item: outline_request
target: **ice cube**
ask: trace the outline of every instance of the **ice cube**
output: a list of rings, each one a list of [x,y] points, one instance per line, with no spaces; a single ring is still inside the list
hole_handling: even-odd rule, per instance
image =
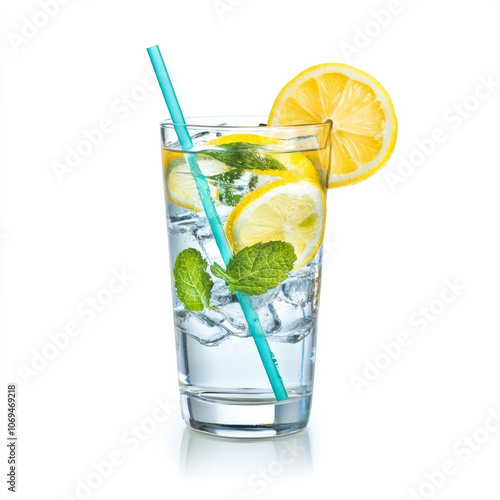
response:
[[[278,331],[281,327],[282,323],[275,308],[273,304],[269,304],[257,310],[258,316],[265,334],[271,335]]]
[[[188,233],[192,233],[193,230],[203,224],[199,216],[195,212],[187,211],[183,209],[179,211],[173,211],[167,219],[167,224],[168,230],[171,236],[182,235]]]
[[[258,309],[265,306],[270,303],[273,302],[280,292],[280,285],[262,294],[253,296],[251,298],[252,304],[255,309]]]
[[[201,145],[203,145],[211,139],[213,139],[217,136],[209,131],[205,131],[194,134],[191,138],[192,141],[194,146]]]
[[[197,242],[201,249],[203,255],[207,260],[210,265],[216,261],[220,264],[222,264],[220,260],[221,256],[220,252],[213,236],[211,228],[205,218],[204,223],[194,228],[193,234]]]
[[[317,264],[312,263],[295,272],[283,283],[282,287],[284,300],[297,307],[305,307],[312,303],[317,303],[319,295],[319,272]],[[314,309],[316,306],[312,305]]]
[[[316,326],[316,317],[303,317],[290,322],[285,325],[273,335],[269,337],[270,340],[282,343],[297,343],[311,333]]]
[[[219,307],[227,304],[235,300],[234,296],[230,293],[224,281],[220,279],[216,278],[212,278],[214,285],[212,289],[211,305],[218,308]]]
[[[175,325],[184,333],[194,338],[204,345],[211,346],[217,345],[232,333],[221,324],[222,316],[215,311],[207,310],[200,312],[195,312],[182,309],[175,312]]]
[[[217,311],[223,316],[222,324],[235,335],[240,336],[249,336],[248,326],[244,315],[240,305],[235,296],[230,294],[225,284],[222,280],[216,280],[213,290],[211,304],[217,307]],[[252,297],[253,306],[257,313],[263,329],[266,334],[271,334],[276,331],[281,327],[281,322],[275,308],[270,303],[276,294],[276,292],[266,301],[255,303],[256,296]]]
[[[283,292],[284,300],[297,307],[303,307],[311,301],[313,290],[313,280],[309,277],[291,279],[283,285]]]
[[[247,323],[244,316],[240,305],[235,298],[224,305],[218,307],[218,311],[223,317],[223,323],[228,330],[230,330],[233,335],[242,336],[248,336],[248,330]]]

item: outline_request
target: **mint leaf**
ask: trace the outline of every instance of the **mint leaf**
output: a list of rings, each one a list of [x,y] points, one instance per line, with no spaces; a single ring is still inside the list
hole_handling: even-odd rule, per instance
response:
[[[227,206],[236,206],[244,196],[256,188],[258,181],[258,175],[252,175],[248,184],[248,188],[242,193],[242,185],[238,186],[237,182],[244,174],[247,171],[251,172],[257,170],[286,170],[285,166],[273,157],[259,150],[256,145],[250,143],[240,142],[235,142],[219,146],[221,150],[211,151],[213,150],[203,151],[198,154],[199,158],[208,157],[221,162],[230,167],[230,170],[222,173],[206,177],[215,183],[219,191],[218,198],[221,203]]]
[[[231,278],[225,271],[218,263],[215,263],[211,266],[211,270],[214,275],[215,276],[219,278],[223,279],[227,281],[231,281]]]
[[[215,180],[219,193],[218,198],[221,203],[227,206],[236,206],[244,195],[240,192],[238,193],[239,188],[235,185],[236,181],[240,179],[244,173],[244,170],[231,170],[211,177]]]
[[[209,274],[205,270],[207,267],[207,263],[199,251],[193,248],[189,248],[182,251],[177,255],[174,266],[173,271],[177,296],[184,305],[186,309],[193,311],[201,311],[206,307],[210,307],[209,303],[213,284]]]
[[[256,145],[250,143],[240,142],[235,142],[220,146],[224,150],[214,151],[204,151],[198,154],[208,156],[224,163],[233,169],[242,170],[286,170],[286,167],[280,162],[271,156],[257,149]]]
[[[244,170],[235,169],[208,177],[218,187],[218,198],[221,203],[227,206],[236,206],[241,200],[245,196],[252,191],[255,190],[258,184],[258,176],[254,174],[250,175],[247,184],[245,188],[245,181],[238,182],[244,174]]]
[[[293,245],[287,242],[277,241],[270,241],[253,245],[245,248],[233,256],[225,270],[217,264],[211,265],[211,271],[215,276],[225,280],[231,293],[238,291],[248,295],[259,295],[277,286],[281,281],[285,280],[292,269],[296,260]]]
[[[252,191],[256,189],[257,187],[258,181],[259,179],[257,175],[253,174],[250,179],[248,185],[249,190]]]

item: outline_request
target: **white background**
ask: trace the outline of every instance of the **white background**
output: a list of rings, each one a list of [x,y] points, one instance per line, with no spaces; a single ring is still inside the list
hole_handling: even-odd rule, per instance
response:
[[[79,480],[93,483],[88,498],[200,498],[221,500],[326,498],[386,500],[429,498],[448,500],[499,498],[500,431],[490,415],[500,410],[499,319],[499,163],[500,69],[498,59],[500,6],[497,1],[365,0],[356,2],[317,0],[213,0],[68,1],[41,27],[29,30],[24,19],[45,23],[37,0],[3,1],[1,16],[1,162],[2,358],[3,380],[0,398],[5,405],[7,383],[18,383],[18,497],[23,500],[85,498]],[[330,192],[315,393],[312,418],[307,432],[284,440],[249,442],[210,439],[187,431],[176,408],[161,424],[151,419],[162,415],[156,399],[178,401],[159,145],[158,121],[168,116],[159,90],[151,85],[146,47],[159,43],[186,115],[266,114],[282,86],[303,69],[322,62],[345,62],[364,69],[380,80],[392,96],[399,121],[398,145],[391,161],[381,173],[362,184]],[[53,167],[105,118],[112,128],[78,165],[58,179]],[[93,320],[77,313],[79,305],[105,288],[114,270],[134,277]],[[72,321],[82,329],[60,352],[29,376],[20,374],[51,342],[49,335],[62,331]],[[381,345],[396,339],[404,331],[412,341],[388,362]],[[91,464],[108,460],[110,455],[122,459],[102,480]],[[439,301],[447,279],[462,287],[449,305]],[[424,483],[445,461],[454,473],[433,475],[440,488]],[[134,425],[147,430],[137,450],[130,437]],[[298,451],[286,465],[281,458],[286,444]],[[428,143],[436,127],[446,135],[439,145]],[[430,305],[436,314],[423,321],[418,308]],[[387,367],[364,375],[366,364],[374,361]],[[357,392],[352,376],[372,376]],[[6,436],[5,409],[2,405],[0,436]],[[488,92],[479,86],[482,79],[496,82]],[[418,152],[417,140],[427,144],[428,155]],[[3,443],[0,470],[6,472],[5,448]],[[414,169],[402,166],[406,158],[415,163]],[[391,7],[393,14],[376,16]],[[2,479],[1,492],[10,496]]]

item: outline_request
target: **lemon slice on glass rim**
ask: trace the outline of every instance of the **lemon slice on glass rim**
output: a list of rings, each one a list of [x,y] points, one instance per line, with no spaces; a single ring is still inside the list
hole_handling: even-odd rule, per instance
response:
[[[361,70],[344,64],[330,63],[314,66],[305,70],[289,82],[280,92],[274,103],[269,116],[268,125],[272,126],[322,122],[332,120],[331,147],[331,158],[321,158],[318,165],[330,165],[328,173],[328,187],[331,188],[356,183],[374,174],[386,164],[394,149],[397,135],[397,121],[391,98],[384,88],[375,78]]]

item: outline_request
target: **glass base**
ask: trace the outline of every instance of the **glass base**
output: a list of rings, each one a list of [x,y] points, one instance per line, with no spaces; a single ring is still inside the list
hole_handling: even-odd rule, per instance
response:
[[[190,428],[209,434],[234,438],[253,438],[272,437],[291,434],[297,432],[306,427],[309,419],[312,398],[312,394],[291,397],[286,400],[278,402],[273,398],[263,399],[257,398],[255,394],[201,393],[193,394],[183,390],[181,394],[181,407],[183,419]]]

